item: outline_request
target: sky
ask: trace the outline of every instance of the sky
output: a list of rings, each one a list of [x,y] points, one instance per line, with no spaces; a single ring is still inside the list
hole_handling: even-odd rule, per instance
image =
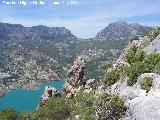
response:
[[[43,5],[37,4],[33,4],[33,1],[41,2],[38,0],[24,0],[29,4],[25,5],[19,4],[21,0],[0,0],[0,22],[11,23],[21,24],[25,26],[29,26],[42,25],[56,27],[65,27],[71,31],[75,36],[82,38],[90,38],[94,37],[97,33],[103,29],[110,23],[118,21],[125,21],[131,23],[139,23],[143,25],[160,26],[160,0],[40,0],[46,3]],[[16,4],[6,4],[12,1],[16,2]],[[53,4],[51,7],[51,3],[55,2],[59,2],[59,4]]]

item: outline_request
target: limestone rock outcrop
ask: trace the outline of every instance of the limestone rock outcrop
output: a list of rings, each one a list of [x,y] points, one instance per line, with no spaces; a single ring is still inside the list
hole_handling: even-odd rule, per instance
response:
[[[155,74],[153,70],[153,73],[144,73],[139,76],[136,81],[137,81],[133,86],[129,86],[128,87],[127,82],[129,78],[126,76],[124,76],[114,84],[110,86],[107,87],[99,86],[96,92],[96,94],[110,93],[117,94],[123,97],[125,101],[125,105],[128,109],[126,115],[122,120],[159,120],[160,116],[160,75],[157,71]],[[110,72],[114,69],[119,69],[125,65],[130,66],[128,65],[130,64],[126,63],[125,56],[126,55],[128,50],[134,45],[138,48],[137,49],[143,50],[147,55],[160,51],[160,35],[159,35],[152,41],[147,37],[141,38],[138,40],[134,40],[123,52],[115,63],[112,68],[108,69],[107,73],[108,72]],[[146,78],[152,78],[152,88],[151,86],[150,90],[146,90],[142,89],[142,85],[141,87],[142,81]]]
[[[69,98],[74,97],[74,96],[78,90],[79,91],[82,87],[85,87],[86,81],[86,79],[84,77],[84,72],[86,64],[84,59],[83,56],[79,56],[74,62],[74,64],[68,71],[68,80],[66,80],[64,86],[63,91],[67,94],[67,98]]]
[[[139,76],[135,85],[131,87],[132,86],[127,86],[127,81],[128,77],[125,77],[124,80],[120,81],[119,81],[113,85],[106,88],[100,87],[102,88],[97,89],[96,93],[98,94],[109,93],[117,94],[123,97],[125,101],[125,104],[128,109],[126,116],[122,119],[125,120],[159,120],[160,116],[159,114],[160,110],[160,75],[155,73],[145,73],[140,76]],[[153,78],[153,81],[151,89],[148,93],[146,90],[141,89],[141,82],[145,77],[149,77]]]
[[[144,51],[147,53],[145,54],[149,54],[160,51],[160,35],[159,35],[148,45],[150,46],[146,47]]]
[[[50,97],[54,97],[61,96],[60,90],[59,92],[56,88],[50,86],[46,86],[44,92],[44,93],[41,97],[41,101],[42,105],[45,105],[46,100]]]

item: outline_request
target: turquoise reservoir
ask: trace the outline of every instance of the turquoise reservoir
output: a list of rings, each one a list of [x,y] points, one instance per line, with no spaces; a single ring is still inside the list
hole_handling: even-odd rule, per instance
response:
[[[7,107],[11,107],[15,109],[16,111],[20,112],[31,111],[35,110],[44,91],[45,86],[52,86],[56,88],[57,89],[61,89],[63,86],[64,82],[63,80],[59,80],[59,81],[48,82],[42,83],[38,85],[38,89],[36,90],[27,90],[19,89],[12,91],[8,93],[4,96],[0,98],[0,109],[3,109]]]

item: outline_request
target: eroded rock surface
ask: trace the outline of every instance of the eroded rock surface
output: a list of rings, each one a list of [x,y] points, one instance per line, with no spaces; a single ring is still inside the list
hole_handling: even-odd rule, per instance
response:
[[[159,35],[148,45],[150,46],[146,47],[144,51],[147,53],[145,54],[149,54],[160,51],[160,35]]]
[[[45,105],[47,99],[51,97],[54,97],[61,96],[60,90],[59,92],[56,88],[50,86],[46,86],[43,94],[41,97],[41,101],[42,105]]]
[[[99,86],[96,92],[96,94],[110,93],[117,94],[123,97],[125,101],[125,104],[128,109],[126,115],[122,120],[159,120],[160,118],[160,75],[157,71],[156,73],[146,73],[142,74],[137,78],[137,82],[132,86],[128,86],[127,84],[127,80],[129,79],[126,75],[113,85],[108,87]],[[160,51],[160,35],[159,35],[152,41],[147,37],[141,38],[138,40],[134,40],[122,53],[119,58],[115,63],[112,68],[108,69],[107,73],[108,72],[110,72],[114,69],[119,69],[123,67],[124,66],[129,66],[125,59],[125,56],[130,48],[134,45],[138,48],[136,49],[142,50],[148,55]],[[150,90],[145,90],[141,88],[141,85],[142,81],[146,78],[151,78],[153,79],[152,84],[152,86]]]
[[[66,94],[67,92],[67,98],[69,98],[73,97],[76,93],[78,91],[82,88],[80,87],[84,87],[86,83],[86,79],[84,77],[84,72],[86,64],[84,58],[83,60],[83,56],[80,56],[74,61],[74,65],[68,70],[68,80],[66,80],[64,86],[63,90]]]
[[[145,73],[138,77],[137,82],[134,86],[127,86],[127,81],[128,77],[124,78],[123,82],[121,81],[119,81],[113,85],[108,87],[109,88],[103,89],[102,88],[98,91],[101,93],[103,92],[108,93],[112,93],[117,94],[123,97],[125,101],[125,105],[127,106],[128,110],[128,111],[126,115],[123,119],[126,120],[159,120],[160,116],[159,114],[160,112],[160,75],[155,73]],[[145,77],[149,77],[153,78],[153,81],[152,86],[150,91],[148,92],[145,90],[141,89],[141,82]]]

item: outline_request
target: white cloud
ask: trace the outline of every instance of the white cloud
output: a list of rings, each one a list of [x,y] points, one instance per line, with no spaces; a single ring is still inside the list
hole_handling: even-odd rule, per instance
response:
[[[20,8],[20,12],[18,8],[7,8],[6,10],[2,8],[0,8],[0,21],[4,22],[17,23],[24,24],[22,25],[28,26],[37,25],[41,24],[49,26],[63,26],[71,30],[73,34],[77,35],[79,37],[87,38],[95,36],[97,32],[98,32],[102,29],[107,26],[107,24],[114,21],[115,20],[120,20],[124,19],[124,20],[141,17],[150,16],[159,16],[160,14],[160,8],[159,6],[160,2],[157,0],[148,1],[146,0],[83,0],[79,1],[79,6],[70,8],[51,8],[41,7],[29,9],[24,8]],[[151,20],[147,20],[147,22],[143,20],[141,23],[146,24],[157,24],[160,22],[155,22]]]

